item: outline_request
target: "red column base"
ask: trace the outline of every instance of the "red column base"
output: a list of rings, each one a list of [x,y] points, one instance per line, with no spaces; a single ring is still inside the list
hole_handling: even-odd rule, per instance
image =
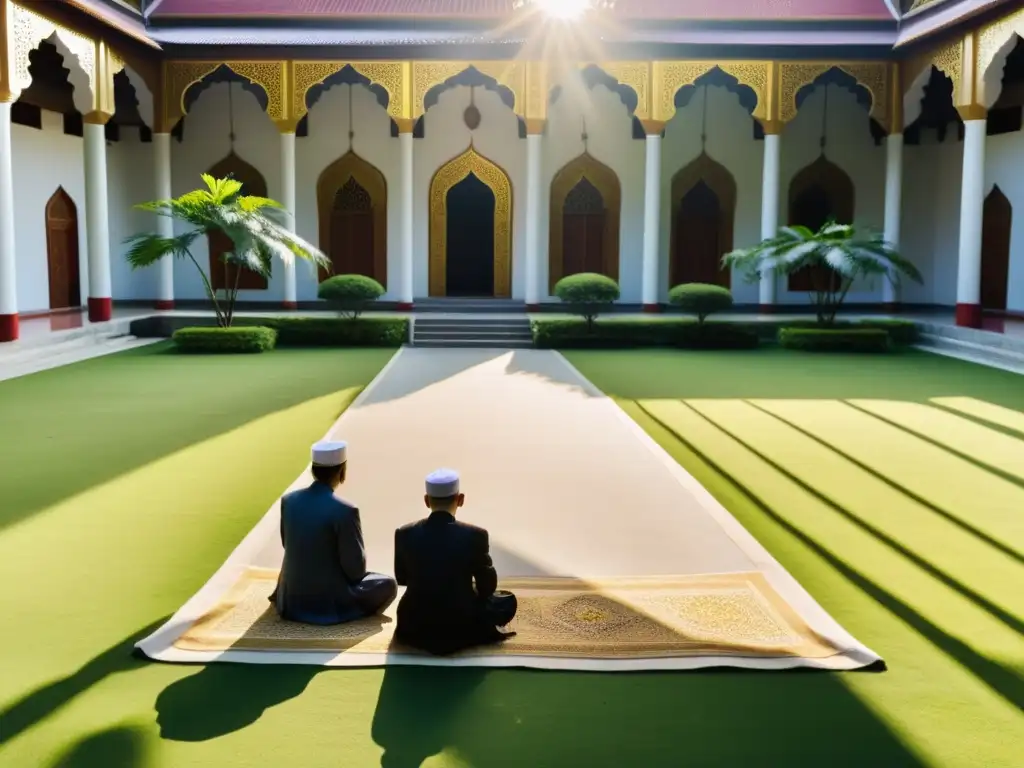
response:
[[[175,307],[175,302],[172,300],[157,300],[155,303],[155,309],[160,310],[173,310]]]
[[[758,310],[759,314],[774,314],[777,309],[776,305],[772,304],[758,304]]]
[[[955,321],[957,326],[972,328],[981,328],[983,316],[981,304],[971,304],[957,303],[955,311]]]
[[[4,315],[0,315],[0,343],[5,342],[11,342],[19,339],[19,316],[16,314],[8,314]]]
[[[282,302],[282,307],[287,310],[296,310],[298,305],[297,306],[297,302],[289,301]]]
[[[659,313],[663,310],[660,304],[654,303],[656,304],[644,304],[642,308],[644,313]]]
[[[398,310],[403,311],[409,311],[413,310],[414,306],[413,302],[399,302],[397,306]]]
[[[540,304],[525,304],[525,308],[527,312],[536,312],[540,310]]]
[[[102,298],[88,297],[88,318],[90,322],[105,322],[110,320],[112,316],[112,299],[109,297]]]

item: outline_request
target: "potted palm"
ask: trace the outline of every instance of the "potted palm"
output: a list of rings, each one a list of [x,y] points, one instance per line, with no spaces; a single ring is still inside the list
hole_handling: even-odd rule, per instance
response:
[[[190,226],[186,231],[168,238],[154,233],[137,234],[126,241],[129,246],[126,258],[133,269],[152,266],[164,258],[186,259],[191,261],[201,276],[206,293],[214,308],[218,326],[224,328],[231,327],[239,288],[239,277],[243,268],[268,277],[274,257],[290,264],[296,257],[326,267],[330,262],[321,251],[289,230],[274,215],[283,208],[278,202],[264,197],[241,195],[242,183],[231,178],[216,179],[205,174],[201,177],[205,186],[174,199],[142,203],[138,208],[176,219]],[[210,277],[190,250],[195,242],[213,232],[224,233],[234,247],[222,257],[226,262],[236,266],[234,284],[229,286],[221,300],[213,288]]]

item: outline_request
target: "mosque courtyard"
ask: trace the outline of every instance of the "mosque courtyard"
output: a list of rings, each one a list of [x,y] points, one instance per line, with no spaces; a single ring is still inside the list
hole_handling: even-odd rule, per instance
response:
[[[609,351],[567,353],[575,372],[553,352],[399,351],[283,349],[257,356],[183,357],[158,344],[1,382],[0,574],[5,582],[0,766],[238,767],[243,766],[485,766],[1015,765],[1024,736],[1024,601],[1020,589],[1024,543],[1024,389],[1015,375],[917,351],[873,358],[823,354],[809,358],[771,349],[749,352]],[[420,500],[395,491],[430,462],[461,461],[467,495],[466,519],[488,526],[499,574],[514,577],[575,570],[607,576],[713,572],[731,566],[729,545],[682,505],[678,517],[654,509],[669,485],[606,418],[617,407],[713,497],[842,628],[885,660],[885,671],[727,670],[596,671],[402,666],[339,669],[293,664],[159,664],[131,651],[191,599],[303,470],[310,442],[322,437],[385,367],[375,386],[337,424],[352,433],[349,492],[362,506],[371,568],[389,571],[390,530],[420,514]]]

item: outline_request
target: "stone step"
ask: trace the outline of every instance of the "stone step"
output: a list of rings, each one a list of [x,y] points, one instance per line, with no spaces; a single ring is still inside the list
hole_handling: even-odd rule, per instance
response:
[[[993,331],[968,328],[924,321],[917,323],[921,334],[931,336],[978,345],[985,347],[1002,349],[1019,354],[1024,354],[1024,336],[998,333]]]
[[[141,339],[128,335],[121,335],[97,338],[90,344],[70,342],[48,346],[49,354],[28,357],[23,356],[17,361],[10,360],[6,357],[0,359],[0,380],[11,379],[95,358],[154,343],[159,340],[151,339]]]
[[[921,333],[918,348],[974,362],[1017,372],[1024,372],[1024,352],[992,345],[926,333]]]
[[[455,338],[442,340],[418,340],[414,342],[414,346],[420,348],[470,348],[493,349],[533,349],[533,342],[525,340],[521,341],[513,340],[504,341]]]
[[[33,339],[32,343],[24,345],[18,342],[0,349],[0,369],[10,365],[20,365],[75,354],[93,347],[102,347],[120,339],[135,338],[123,332],[111,332],[105,333],[76,333],[67,337],[52,339],[48,338],[41,340]]]
[[[530,324],[464,322],[460,323],[451,322],[437,323],[426,323],[421,320],[414,323],[414,333],[425,331],[439,332],[452,331],[457,332],[465,330],[484,330],[490,332],[501,333],[506,332],[531,334],[532,330]]]
[[[415,299],[414,304],[414,310],[418,313],[426,312],[447,313],[521,313],[525,314],[526,310],[525,302],[516,300],[503,299],[471,298],[457,298],[431,299]]]

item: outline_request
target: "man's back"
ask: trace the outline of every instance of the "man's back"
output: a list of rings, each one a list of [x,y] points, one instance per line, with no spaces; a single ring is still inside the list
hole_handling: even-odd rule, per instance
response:
[[[291,620],[319,624],[333,624],[363,616],[352,589],[367,575],[364,546],[358,509],[339,500],[327,484],[314,482],[310,487],[287,494],[281,501],[281,535],[285,553],[275,601],[281,615]]]
[[[483,529],[457,521],[451,514],[437,511],[424,520],[404,526],[395,533],[395,573],[398,583],[408,588],[397,608],[400,638],[439,653],[450,652],[464,646],[489,641],[496,634],[493,622],[489,626],[481,607],[496,591],[497,577],[489,553],[488,533]]]

